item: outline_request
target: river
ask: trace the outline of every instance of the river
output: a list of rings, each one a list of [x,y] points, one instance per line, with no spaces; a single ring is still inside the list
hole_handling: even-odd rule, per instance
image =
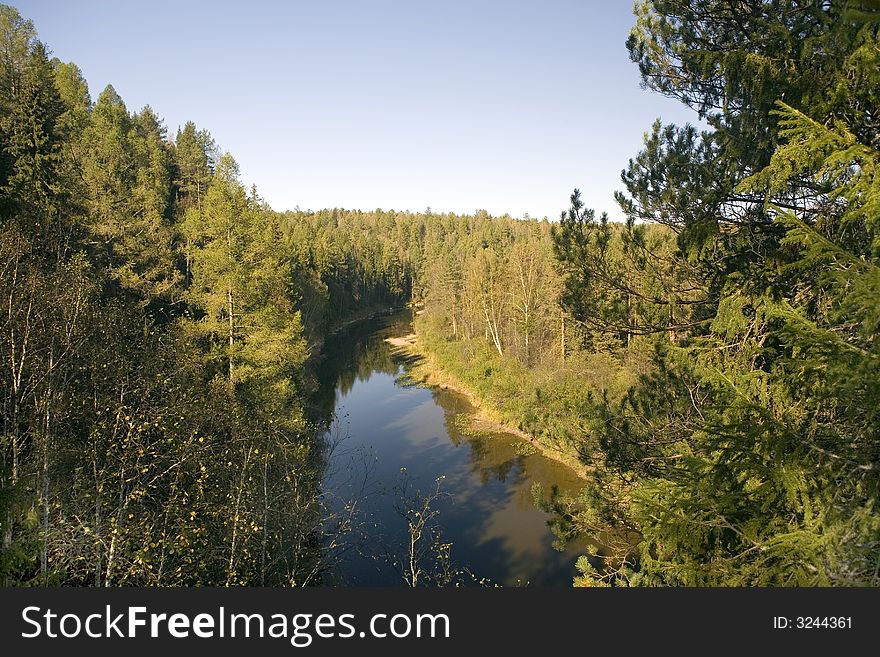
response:
[[[569,467],[530,451],[528,444],[513,434],[472,432],[459,416],[474,411],[467,399],[456,392],[414,386],[405,382],[405,362],[383,339],[407,334],[412,331],[412,315],[406,311],[355,324],[330,337],[325,344],[320,379],[323,403],[334,408],[335,419],[325,438],[331,446],[324,483],[325,497],[340,510],[355,504],[355,522],[332,583],[363,586],[404,585],[402,570],[407,564],[409,534],[406,517],[430,493],[440,491],[429,507],[439,543],[451,544],[448,560],[473,574],[473,580],[505,585],[570,586],[575,573],[574,563],[585,545],[568,545],[562,552],[554,548],[554,537],[547,523],[551,516],[536,505],[532,489],[535,482],[548,492],[554,485],[562,492],[576,492],[581,481]],[[437,562],[427,530],[417,546],[425,551],[424,562]]]

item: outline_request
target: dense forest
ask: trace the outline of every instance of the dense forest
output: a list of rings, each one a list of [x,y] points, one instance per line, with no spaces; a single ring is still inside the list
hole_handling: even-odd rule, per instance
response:
[[[363,238],[358,221],[340,229],[337,211],[299,217],[278,215],[240,181],[235,160],[219,151],[209,133],[188,122],[172,139],[149,106],[132,114],[111,86],[93,102],[78,67],[50,58],[31,23],[5,5],[0,10],[2,48],[0,105],[2,224],[0,243],[2,446],[0,575],[4,583],[111,585],[238,584],[316,584],[332,558],[326,537],[344,528],[346,519],[327,515],[319,502],[323,448],[315,436],[324,411],[309,404],[314,385],[311,364],[325,332],[354,314],[402,303],[410,294],[411,278],[395,252],[385,252],[377,238]]]
[[[325,336],[346,322],[410,302],[417,307],[417,348],[430,364],[455,376],[487,407],[546,446],[580,460],[591,474],[576,498],[537,491],[561,540],[602,533],[626,538],[578,561],[579,585],[880,585],[880,440],[880,351],[876,341],[880,318],[880,181],[880,3],[653,0],[639,4],[627,47],[647,87],[696,109],[708,129],[655,123],[625,170],[618,201],[627,221],[617,223],[588,209],[576,189],[559,221],[444,213],[342,210],[276,212],[241,182],[236,161],[192,122],[171,135],[149,106],[132,113],[109,85],[93,102],[80,69],[52,57],[31,23],[12,8],[0,5],[0,387],[3,421],[0,470],[0,576],[4,584],[149,585],[320,585],[341,549],[353,519],[323,504],[321,490],[326,446],[320,438],[332,412],[316,393],[315,371]]]
[[[555,499],[556,531],[564,538],[610,526],[631,529],[640,539],[579,560],[580,585],[878,585],[880,569],[880,518],[878,514],[880,374],[877,332],[880,319],[880,183],[876,174],[880,153],[880,5],[876,3],[747,1],[739,3],[654,0],[636,5],[637,21],[626,45],[648,88],[676,99],[699,112],[708,130],[656,123],[646,135],[643,149],[621,174],[625,190],[616,196],[628,221],[618,225],[586,208],[578,192],[550,232],[557,274],[547,260],[523,258],[523,246],[485,245],[463,265],[462,299],[428,294],[429,302],[443,307],[423,322],[429,347],[504,415],[543,440],[576,451],[594,475],[580,499]],[[565,314],[551,312],[557,298]],[[479,285],[467,285],[475,268]]]

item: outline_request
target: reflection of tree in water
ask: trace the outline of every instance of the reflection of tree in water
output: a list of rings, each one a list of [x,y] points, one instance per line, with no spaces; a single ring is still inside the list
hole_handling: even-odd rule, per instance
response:
[[[451,442],[457,446],[468,445],[472,471],[476,474],[483,487],[492,481],[507,482],[510,477],[519,477],[514,494],[517,508],[524,510],[537,508],[548,514],[548,526],[556,537],[555,547],[563,551],[572,540],[581,549],[588,553],[590,562],[597,568],[613,559],[611,545],[619,549],[622,544],[631,544],[632,538],[619,533],[612,533],[606,528],[596,528],[594,532],[574,528],[566,514],[562,500],[575,500],[584,482],[562,465],[539,454],[524,456],[517,451],[518,437],[509,434],[479,432],[468,428],[468,418],[475,410],[468,400],[460,394],[446,390],[434,390],[433,399],[444,411],[446,428]],[[548,498],[545,491],[551,491]]]
[[[357,343],[353,357],[357,366],[341,370],[337,380],[337,386],[340,393],[347,394],[351,389],[356,381],[365,381],[375,372],[394,375],[398,372],[398,366],[393,360],[387,344],[380,338],[372,336],[369,340]]]
[[[512,472],[514,476],[521,470],[520,465],[521,457],[515,454],[505,438],[492,436],[488,438],[472,438],[470,445],[471,469],[479,476],[481,485],[486,486],[491,479],[505,483]]]
[[[462,422],[460,418],[467,418],[475,409],[462,395],[446,390],[433,390],[434,402],[443,409],[444,413],[446,430],[450,440],[455,446],[468,445],[470,449],[471,469],[479,478],[481,485],[485,486],[491,480],[506,482],[511,473],[521,464],[521,458],[516,452],[514,446],[515,437],[502,434],[480,434],[467,429],[467,422]]]
[[[430,396],[443,413],[443,423],[450,443],[460,448],[460,467],[470,474],[463,478],[466,486],[491,490],[505,511],[498,518],[503,531],[517,532],[517,528],[508,526],[519,512],[526,512],[532,527],[521,542],[533,549],[529,532],[540,531],[541,522],[533,516],[539,508],[546,511],[550,521],[554,510],[536,502],[531,489],[533,482],[549,488],[555,484],[567,492],[575,492],[582,482],[563,465],[539,455],[526,455],[518,447],[522,442],[512,434],[475,431],[467,427],[475,409],[465,397],[453,391],[432,389]],[[376,373],[396,377],[405,361],[383,340],[387,337],[405,335],[411,332],[410,313],[401,313],[355,324],[328,339],[318,373],[320,386],[314,397],[315,416],[325,422],[324,429],[331,426],[338,397],[350,393],[358,382],[366,382]],[[438,527],[452,521],[449,536],[464,530],[463,542],[467,562],[472,564],[496,562],[508,547],[501,543],[480,541],[489,519],[484,510],[475,514],[469,511],[466,518],[457,513],[438,519]],[[384,540],[382,532],[387,527],[376,524],[378,516],[368,516],[355,521],[357,528],[347,541],[358,555],[352,563],[359,564],[361,559],[373,563],[377,555],[367,556]],[[559,576],[553,568],[563,568],[551,557],[544,566],[518,564],[540,579],[539,570],[546,566],[548,578]],[[385,557],[398,552],[386,549]],[[396,393],[388,389],[388,396]]]
[[[398,367],[384,338],[390,335],[404,334],[411,331],[411,314],[408,310],[375,317],[358,322],[327,338],[319,358],[320,362],[317,368],[317,386],[311,397],[310,412],[311,419],[320,427],[326,428],[331,422],[335,408],[337,390],[342,394],[348,393],[356,382],[368,379],[372,373],[377,371],[394,376],[398,373]]]
[[[320,537],[323,572],[323,579],[332,584],[341,576],[340,565],[348,552],[369,552],[370,560],[382,557],[376,551],[376,526],[368,527],[373,520],[369,514],[363,516],[362,503],[370,482],[372,459],[370,453],[357,451],[344,458],[332,455],[347,435],[347,419],[336,415],[337,395],[346,395],[358,381],[367,381],[376,371],[393,376],[400,370],[383,338],[393,335],[402,335],[412,331],[412,316],[410,311],[401,311],[359,321],[327,337],[316,368],[316,386],[310,397],[308,413],[317,434],[323,436],[324,484],[328,475],[346,483],[340,485],[338,481],[332,490],[324,490],[323,533]],[[336,472],[331,471],[330,461],[335,462]]]

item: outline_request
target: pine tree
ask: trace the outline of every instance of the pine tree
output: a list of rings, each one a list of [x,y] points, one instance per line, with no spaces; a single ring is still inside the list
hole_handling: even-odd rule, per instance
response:
[[[59,120],[65,108],[55,86],[54,73],[43,44],[36,42],[19,78],[17,93],[11,104],[6,153],[11,163],[7,183],[2,192],[13,204],[12,210],[24,231],[39,239],[50,249],[58,252],[57,236],[60,231],[58,224],[61,220],[60,193],[57,183],[61,139]]]
[[[641,535],[638,571],[624,571],[620,581],[644,584],[729,585],[875,584],[880,533],[874,510],[877,499],[877,309],[880,298],[876,258],[876,109],[879,104],[877,29],[842,5],[805,5],[802,11],[787,11],[785,3],[749,3],[746,13],[724,3],[656,2],[642,3],[629,47],[648,85],[703,111],[713,129],[699,136],[693,129],[655,126],[643,150],[622,175],[630,195],[619,197],[631,220],[648,219],[665,224],[677,234],[679,268],[700,284],[692,325],[675,339],[658,343],[651,372],[618,403],[596,403],[592,437],[603,449],[606,468],[636,482],[625,491],[606,489]],[[679,301],[662,285],[655,306]],[[596,267],[579,254],[573,261],[592,271]],[[788,103],[771,111],[780,96]]]
[[[294,307],[292,269],[289,261],[280,250],[281,239],[277,220],[255,195],[249,199],[239,180],[238,166],[229,154],[220,157],[202,209],[190,208],[184,224],[184,231],[193,246],[193,282],[190,290],[192,301],[206,313],[199,324],[202,330],[212,336],[225,362],[224,375],[231,392],[240,386],[254,392],[267,387],[274,390],[275,399],[286,399],[299,392],[289,387],[293,384],[291,373],[300,367],[306,356],[301,320]]]

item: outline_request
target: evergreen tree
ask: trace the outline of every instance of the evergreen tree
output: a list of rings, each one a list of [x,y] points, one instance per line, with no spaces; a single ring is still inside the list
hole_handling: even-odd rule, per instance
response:
[[[282,376],[301,367],[306,355],[300,317],[295,310],[292,294],[292,270],[288,261],[278,250],[280,233],[277,222],[256,196],[248,198],[239,180],[238,166],[228,153],[220,158],[201,211],[194,207],[189,209],[183,228],[193,247],[193,280],[190,292],[193,303],[206,313],[198,325],[212,338],[225,363],[224,374],[232,391],[239,383],[258,391],[261,385],[287,386],[291,383],[290,377]],[[294,391],[288,390],[279,396],[285,398]]]
[[[726,3],[644,2],[628,46],[648,85],[700,109],[713,129],[699,136],[692,128],[654,127],[645,148],[622,175],[630,195],[618,197],[631,220],[657,220],[677,233],[676,269],[695,294],[687,322],[673,339],[658,341],[651,371],[619,403],[597,402],[591,436],[603,451],[605,468],[631,482],[624,488],[605,485],[603,504],[640,531],[638,569],[597,573],[582,561],[585,573],[609,580],[645,584],[728,585],[876,584],[877,524],[872,510],[876,502],[876,344],[869,326],[877,306],[873,199],[877,94],[877,34],[874,26],[852,18],[841,5],[753,2],[744,13]],[[571,248],[580,242],[562,232],[560,257],[592,280],[608,269],[603,251]],[[674,288],[661,284],[651,306],[683,305]],[[606,309],[575,309],[575,317],[610,316]],[[662,284],[662,269],[641,271]],[[787,100],[781,111],[770,111],[779,97]],[[645,264],[662,262],[651,252]]]

